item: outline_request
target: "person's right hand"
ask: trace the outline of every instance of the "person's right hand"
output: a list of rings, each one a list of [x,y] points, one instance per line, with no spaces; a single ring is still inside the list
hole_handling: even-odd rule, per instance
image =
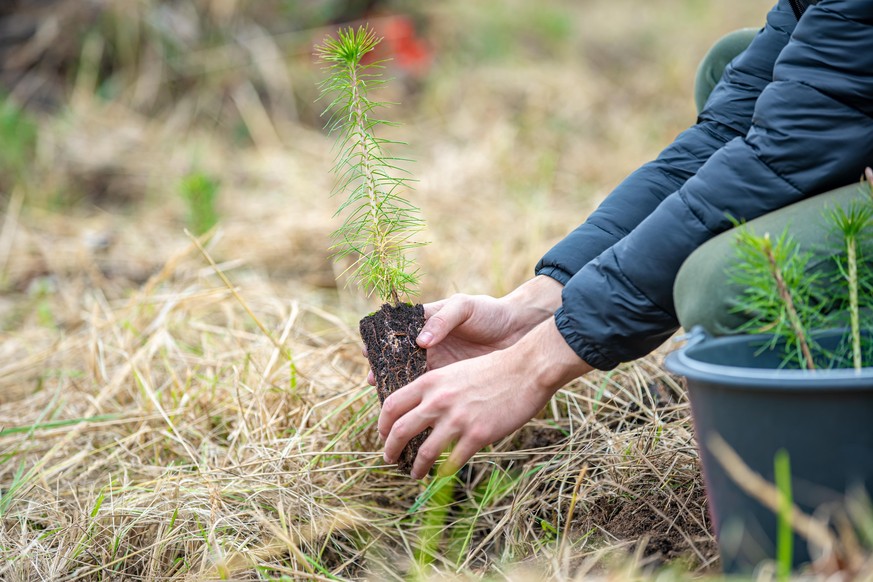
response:
[[[417,339],[418,345],[427,350],[428,369],[436,369],[463,360],[483,355],[511,346],[538,324],[552,315],[560,304],[562,285],[550,277],[540,276],[527,282],[511,293],[501,298],[479,295],[475,296],[458,294],[446,299],[424,305],[426,322]],[[372,372],[368,375],[368,382],[373,385],[374,379]]]

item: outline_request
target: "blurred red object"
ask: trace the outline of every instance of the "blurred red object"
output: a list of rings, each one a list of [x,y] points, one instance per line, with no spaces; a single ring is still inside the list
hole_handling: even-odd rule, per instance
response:
[[[381,15],[368,21],[378,37],[383,39],[372,53],[365,57],[365,62],[369,63],[386,60],[391,61],[386,65],[398,69],[401,74],[417,79],[424,77],[429,70],[433,59],[432,51],[426,42],[419,36],[412,18],[407,15]]]

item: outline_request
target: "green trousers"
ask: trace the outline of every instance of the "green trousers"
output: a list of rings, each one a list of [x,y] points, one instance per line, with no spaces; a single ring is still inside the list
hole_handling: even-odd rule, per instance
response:
[[[735,262],[734,230],[718,235],[700,247],[683,263],[674,285],[674,301],[680,323],[687,330],[699,325],[714,335],[723,335],[734,331],[748,319],[737,311],[737,299],[743,290],[732,284],[728,274]],[[747,227],[756,234],[771,233],[771,237],[777,237],[787,228],[793,239],[799,243],[801,249],[809,251],[824,247],[829,233],[833,230],[826,218],[826,211],[841,206],[846,209],[854,202],[870,197],[870,190],[855,184],[809,198],[747,222]],[[730,34],[719,40],[706,55],[699,68],[695,85],[695,99],[698,110],[702,109],[710,93],[720,78],[726,65],[748,47],[756,31],[745,29]],[[832,259],[825,256],[810,262],[809,270],[824,269]]]

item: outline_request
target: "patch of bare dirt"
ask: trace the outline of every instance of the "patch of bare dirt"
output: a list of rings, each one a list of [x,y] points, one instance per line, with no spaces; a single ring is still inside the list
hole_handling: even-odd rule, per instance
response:
[[[652,559],[656,564],[686,558],[699,563],[701,557],[709,558],[717,554],[717,547],[714,539],[709,533],[711,527],[704,490],[700,487],[693,487],[686,495],[678,491],[668,497],[659,492],[653,492],[617,507],[602,509],[600,517],[594,519],[607,534],[621,541],[632,542],[635,547],[644,542],[643,557]],[[684,505],[680,506],[676,501],[682,501]]]

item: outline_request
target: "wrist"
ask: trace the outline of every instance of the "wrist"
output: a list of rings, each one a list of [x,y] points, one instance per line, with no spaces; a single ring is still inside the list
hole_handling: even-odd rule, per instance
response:
[[[553,278],[543,275],[539,275],[527,281],[511,292],[499,299],[507,305],[515,320],[515,332],[523,335],[545,320],[551,318],[561,305],[563,285]]]
[[[513,351],[512,361],[523,362],[527,375],[531,375],[537,390],[546,392],[550,396],[567,383],[591,371],[593,367],[579,357],[566,341],[558,329],[553,318],[548,318],[537,326],[507,351]]]

